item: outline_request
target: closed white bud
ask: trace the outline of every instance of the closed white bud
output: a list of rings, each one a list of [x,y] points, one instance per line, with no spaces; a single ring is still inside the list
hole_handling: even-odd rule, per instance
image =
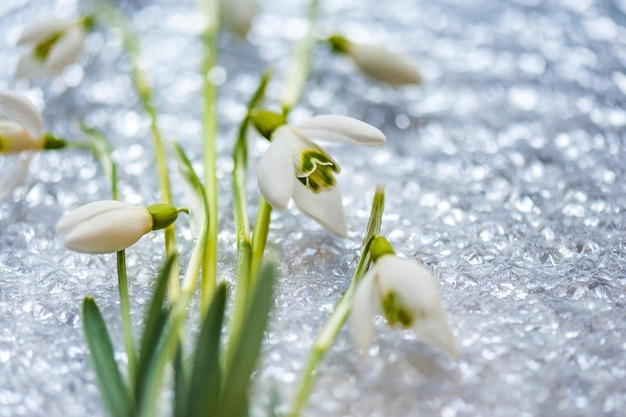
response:
[[[397,52],[393,51],[382,45],[374,45],[353,43],[341,36],[336,35],[329,38],[329,42],[335,51],[341,53],[349,55],[357,65],[364,73],[373,78],[393,86],[398,86],[410,84],[420,84],[422,79],[416,64],[406,56]]]
[[[145,234],[151,231],[169,226],[177,218],[178,210],[169,205],[159,204],[147,208],[134,206],[116,200],[104,200],[87,204],[76,209],[65,215],[57,224],[56,230],[65,234],[64,246],[77,252],[97,254],[118,252],[127,248],[135,243]]]
[[[226,26],[231,30],[243,38],[245,38],[258,12],[258,5],[256,0],[221,0],[221,8],[222,16]]]

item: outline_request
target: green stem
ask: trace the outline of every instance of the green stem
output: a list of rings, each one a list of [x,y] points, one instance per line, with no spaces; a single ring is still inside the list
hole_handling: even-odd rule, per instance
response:
[[[168,204],[172,204],[170,180],[167,164],[167,156],[162,135],[158,125],[157,111],[153,104],[152,90],[148,81],[148,77],[141,64],[141,52],[139,39],[125,16],[117,9],[115,5],[106,0],[98,1],[100,8],[94,15],[103,15],[113,24],[118,26],[122,32],[124,44],[131,61],[133,79],[140,101],[150,120],[150,128],[153,138],[159,184],[162,202]],[[175,263],[171,270],[168,287],[170,300],[174,301],[179,297],[180,289],[178,267]],[[170,258],[177,254],[174,225],[164,229],[166,256]]]
[[[219,19],[219,4],[218,0],[212,0],[209,5],[207,20],[209,24],[202,36],[204,47],[204,58],[202,63],[203,93],[204,102],[203,119],[204,123],[203,146],[204,182],[208,203],[208,223],[209,233],[205,251],[202,272],[201,297],[201,311],[203,317],[209,306],[215,292],[217,277],[217,245],[218,223],[218,194],[216,141],[217,133],[217,114],[216,110],[217,96],[217,87],[210,81],[209,74],[217,62]]]
[[[250,268],[250,278],[254,283],[260,270],[262,264],[269,231],[269,227],[271,218],[272,208],[261,195],[260,197],[252,237],[252,256]]]
[[[371,262],[370,251],[370,243],[380,231],[384,206],[384,193],[382,187],[378,186],[373,201],[368,227],[363,242],[363,250],[352,280],[348,288],[337,304],[315,339],[312,349],[294,398],[294,402],[289,417],[298,417],[305,405],[313,385],[316,369],[328,350],[332,345],[351,312],[354,295],[358,284],[369,267]]]
[[[132,331],[132,324],[130,314],[130,307],[127,276],[125,250],[117,252],[118,285],[120,296],[123,328],[125,347],[128,359],[128,373],[129,381],[135,381],[136,375],[137,361]]]
[[[315,41],[314,30],[317,17],[319,12],[321,0],[312,0],[307,13],[308,27],[307,31],[295,47],[293,51],[293,56],[289,66],[286,71],[286,79],[282,94],[280,99],[284,114],[286,115],[300,99],[307,78],[310,70],[310,61],[311,51]]]

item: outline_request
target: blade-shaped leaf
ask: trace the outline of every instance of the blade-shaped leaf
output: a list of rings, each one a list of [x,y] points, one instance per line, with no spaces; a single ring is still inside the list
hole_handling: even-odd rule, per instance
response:
[[[176,417],[186,417],[187,409],[187,394],[189,387],[189,383],[186,366],[185,365],[182,344],[179,343],[173,363],[174,373],[174,393],[173,416]]]
[[[248,402],[248,390],[251,380],[251,375],[253,371],[259,354],[273,299],[274,269],[272,265],[265,265],[262,269],[256,284],[255,291],[250,303],[250,307],[245,318],[239,338],[230,342],[236,344],[229,349],[234,349],[233,359],[229,364],[220,399],[220,407],[218,416],[229,417],[242,417],[247,414]]]
[[[171,256],[167,261],[158,276],[152,298],[148,305],[146,312],[144,327],[140,344],[137,378],[134,382],[136,399],[138,404],[142,403],[146,388],[150,382],[148,380],[151,366],[153,366],[154,359],[165,327],[167,322],[168,314],[167,308],[164,306],[169,276],[175,261],[175,256]]]
[[[133,412],[133,407],[129,392],[123,380],[114,356],[114,351],[108,331],[102,315],[93,298],[87,296],[83,302],[82,313],[83,327],[92,362],[105,405],[112,417],[130,417]]]
[[[192,365],[192,373],[189,385],[186,417],[205,417],[211,415],[217,410],[220,391],[221,374],[220,353],[220,339],[226,299],[226,284],[221,284],[217,289],[216,293],[202,325],[198,338]]]

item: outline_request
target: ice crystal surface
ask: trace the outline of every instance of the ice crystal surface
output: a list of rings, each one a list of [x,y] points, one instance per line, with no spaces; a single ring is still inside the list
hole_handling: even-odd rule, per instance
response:
[[[620,416],[626,407],[626,65],[626,1],[514,0],[505,1],[346,0],[322,2],[318,25],[319,36],[337,32],[359,42],[383,43],[416,59],[425,80],[424,85],[393,89],[363,76],[348,58],[334,55],[321,43],[313,49],[312,71],[301,101],[292,114],[294,120],[325,113],[347,114],[380,127],[388,136],[388,145],[376,150],[331,145],[327,148],[343,169],[339,177],[350,235],[342,241],[293,208],[273,214],[268,249],[279,260],[275,307],[256,381],[252,414],[263,416],[271,394],[277,391],[281,410],[286,411],[316,333],[349,283],[357,261],[375,183],[384,183],[387,200],[382,230],[401,255],[421,260],[434,272],[460,348],[460,358],[454,361],[427,347],[409,333],[387,328],[381,317],[376,318],[377,340],[367,356],[357,355],[345,328],[322,363],[305,415],[371,417],[440,416]],[[94,295],[112,332],[120,362],[124,361],[114,255],[88,256],[67,251],[53,226],[61,215],[83,203],[110,197],[108,180],[88,151],[68,150],[35,155],[25,182],[0,208],[0,416],[105,417],[81,329],[79,306],[84,295]],[[46,130],[73,140],[81,140],[80,122],[102,129],[112,144],[124,201],[147,205],[159,200],[149,123],[134,91],[119,31],[100,25],[88,36],[80,60],[50,82],[13,81],[13,70],[24,49],[14,46],[23,27],[34,20],[88,10],[87,2],[67,0],[0,1],[0,88],[23,92],[43,110]],[[267,105],[274,110],[291,44],[303,33],[305,1],[261,1],[261,10],[245,41],[225,31],[220,38],[219,63],[209,76],[219,87],[218,175],[220,182],[220,277],[232,282],[236,260],[230,177],[232,145],[248,99],[266,66],[277,69]],[[201,167],[201,45],[198,39],[201,22],[190,1],[121,1],[140,37],[164,136],[181,142],[196,166]],[[163,236],[153,232],[128,251],[132,314],[138,323],[162,259]],[[179,222],[179,244],[184,260],[191,247],[186,219]],[[253,135],[250,144],[251,173],[267,144]],[[0,176],[13,165],[11,157],[0,156]],[[252,212],[258,197],[253,176],[249,185]],[[180,187],[175,187],[174,201],[186,204]]]

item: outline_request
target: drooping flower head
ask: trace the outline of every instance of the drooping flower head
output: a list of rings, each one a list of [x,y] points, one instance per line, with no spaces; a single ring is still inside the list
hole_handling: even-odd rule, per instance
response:
[[[57,231],[65,234],[64,246],[78,252],[96,254],[117,252],[123,250],[137,242],[143,235],[151,231],[166,228],[176,220],[179,210],[169,204],[157,204],[146,207],[133,206],[116,200],[104,200],[90,203],[73,210],[60,219],[56,226]]]
[[[256,0],[222,0],[220,5],[222,14],[223,20],[228,28],[243,38],[245,38],[252,24],[254,19],[258,13],[259,7]]]
[[[372,343],[374,329],[372,320],[378,304],[389,325],[412,329],[417,336],[426,344],[443,351],[454,357],[458,356],[457,346],[448,322],[446,311],[442,305],[435,281],[429,272],[421,265],[411,260],[397,257],[392,247],[384,237],[378,236],[371,243],[370,250],[374,265],[361,280],[355,294],[351,320],[353,337],[357,347],[366,351]]]
[[[371,147],[380,146],[386,142],[385,135],[375,127],[353,118],[335,115],[320,115],[295,125],[287,125],[282,115],[269,112],[259,112],[253,115],[253,121],[258,130],[272,142],[262,157],[258,168],[257,179],[260,191],[270,205],[278,209],[285,209],[290,199],[293,198],[297,206],[327,229],[339,236],[346,236],[346,227],[341,197],[336,181],[335,175],[340,172],[340,166],[322,147],[313,141],[314,138],[331,141]]]
[[[43,120],[40,110],[29,100],[20,94],[6,90],[0,90],[0,115],[7,119],[0,118],[0,154],[18,154],[14,166],[9,171],[0,174],[0,200],[10,195],[16,187],[22,183],[27,173],[32,153],[44,149],[58,149],[65,146],[65,142],[49,134],[43,134]]]
[[[83,45],[87,30],[94,24],[90,17],[84,17],[77,20],[68,20],[53,18],[31,24],[25,28],[18,41],[18,45],[30,47],[29,51],[20,58],[15,73],[15,78],[34,79],[43,76],[54,76],[59,74],[70,64],[76,61],[82,50]]]
[[[328,41],[335,52],[345,54],[351,57],[356,64],[364,73],[373,78],[391,85],[396,86],[411,84],[420,84],[422,79],[415,63],[404,55],[389,49],[381,45],[358,44],[350,41],[344,37],[339,35],[334,35],[328,38]]]

